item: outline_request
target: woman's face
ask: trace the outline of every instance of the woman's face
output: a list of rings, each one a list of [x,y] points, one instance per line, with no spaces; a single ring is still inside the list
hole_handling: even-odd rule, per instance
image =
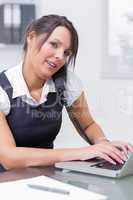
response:
[[[71,54],[71,48],[70,50],[71,44],[71,34],[67,28],[62,26],[58,26],[58,27],[54,29],[54,30],[46,41],[43,43],[45,35],[44,34],[37,36],[34,32],[34,34],[29,35],[27,39],[28,45],[27,55],[30,60],[33,72],[34,73],[40,78],[46,80],[48,79],[55,73],[66,63],[68,59]]]

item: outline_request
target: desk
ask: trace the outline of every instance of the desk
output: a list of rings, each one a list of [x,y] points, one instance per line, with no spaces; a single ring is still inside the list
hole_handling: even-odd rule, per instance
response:
[[[92,175],[74,172],[63,172],[60,170],[53,167],[31,167],[33,168],[28,168],[22,169],[12,170],[1,173],[0,174],[0,182],[10,181],[17,180],[25,178],[29,178],[37,176],[44,175],[54,178],[73,185],[87,189],[91,191],[97,192],[101,194],[107,195],[109,200],[119,200],[117,199],[124,200],[132,200],[133,198],[133,176],[128,176],[124,178],[120,179],[115,179],[103,177]]]

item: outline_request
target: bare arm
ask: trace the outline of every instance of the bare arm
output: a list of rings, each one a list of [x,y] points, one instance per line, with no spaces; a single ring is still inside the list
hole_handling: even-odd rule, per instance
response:
[[[84,93],[82,93],[80,97],[75,101],[69,109],[70,110],[66,109],[69,111],[68,113],[73,123],[73,118],[77,120],[75,121],[80,125],[81,129],[77,128],[77,125],[75,125],[76,123],[74,122],[75,127],[81,136],[85,135],[85,140],[92,144],[94,144],[90,146],[90,156],[92,153],[92,157],[96,157],[93,155],[99,155],[105,159],[109,161],[112,161],[108,159],[110,158],[110,157],[117,161],[118,162],[122,163],[121,162],[126,159],[128,152],[129,151],[133,152],[133,145],[126,142],[121,141],[117,141],[113,142],[108,140],[105,135],[103,131],[99,125],[95,122],[90,113],[87,103],[85,99]],[[106,146],[103,145],[107,144],[106,145]]]
[[[79,148],[49,149],[36,148],[22,147],[16,147],[16,144],[12,133],[8,125],[5,115],[1,112],[0,113],[0,164],[2,164],[6,169],[19,168],[27,167],[32,166],[47,166],[55,164],[57,162],[75,160],[83,160],[91,158],[93,155],[93,149],[92,149],[88,147]],[[106,159],[111,162],[113,161],[107,156],[101,154],[98,155]]]
[[[34,166],[48,165],[52,165],[57,162],[69,160],[80,159],[80,149],[50,149],[32,148],[20,147],[16,147],[15,141],[12,134],[10,129],[7,123],[5,115],[1,112],[0,113],[0,163],[7,169],[23,167]]]
[[[108,140],[103,132],[101,128],[94,120],[91,115],[85,98],[84,93],[82,93],[80,97],[75,101],[69,109],[69,110],[67,109],[70,118],[73,122],[75,126],[77,122],[79,125],[80,126],[78,129],[76,125],[75,128],[77,128],[77,130],[80,134],[80,128],[81,126],[82,131],[82,135],[85,134],[85,136],[91,144],[94,144],[104,140],[104,141],[108,141]],[[75,123],[73,119],[75,119],[76,122]]]

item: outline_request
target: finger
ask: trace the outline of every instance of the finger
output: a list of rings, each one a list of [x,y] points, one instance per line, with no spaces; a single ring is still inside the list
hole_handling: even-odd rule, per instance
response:
[[[124,145],[126,147],[127,153],[128,155],[128,151],[129,151],[133,152],[133,144],[132,144],[125,142],[125,143],[121,141],[117,141],[119,142],[112,142],[112,144],[113,144],[119,148],[119,146]]]
[[[116,155],[113,151],[109,153],[108,156],[112,158],[114,158],[112,159],[118,162],[118,163],[122,163],[123,164],[124,163],[123,159],[121,159],[117,154]]]
[[[127,147],[130,152],[133,152],[133,145],[129,143],[127,143]]]
[[[120,149],[122,154],[123,154],[124,159],[125,161],[128,157],[128,147],[124,144],[114,144],[115,146],[116,147]]]
[[[117,156],[117,152],[116,154],[114,150],[113,152],[114,148],[109,148],[105,149],[104,147],[104,150],[102,152],[106,154],[111,158],[113,158],[113,160],[117,161],[119,163],[123,163],[123,155],[122,158],[118,155]]]
[[[116,146],[120,146],[120,148],[125,152],[124,148],[125,150],[126,148],[127,155],[128,157],[128,151],[133,152],[133,145],[129,143],[123,143],[121,144],[116,144]]]
[[[100,152],[98,155],[99,157],[115,165],[116,165],[116,162],[107,155],[103,153]]]
[[[109,155],[110,157],[111,155],[115,157],[115,160],[118,162],[122,162],[120,161],[125,159],[125,158],[120,150],[114,146],[110,144],[108,145],[105,146],[104,144],[104,149],[102,145],[101,153],[102,152],[103,152]]]

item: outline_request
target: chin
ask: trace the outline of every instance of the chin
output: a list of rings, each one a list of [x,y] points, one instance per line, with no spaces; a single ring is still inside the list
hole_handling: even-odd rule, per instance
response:
[[[41,75],[41,79],[46,80],[47,80],[52,77],[53,73],[42,73]]]

